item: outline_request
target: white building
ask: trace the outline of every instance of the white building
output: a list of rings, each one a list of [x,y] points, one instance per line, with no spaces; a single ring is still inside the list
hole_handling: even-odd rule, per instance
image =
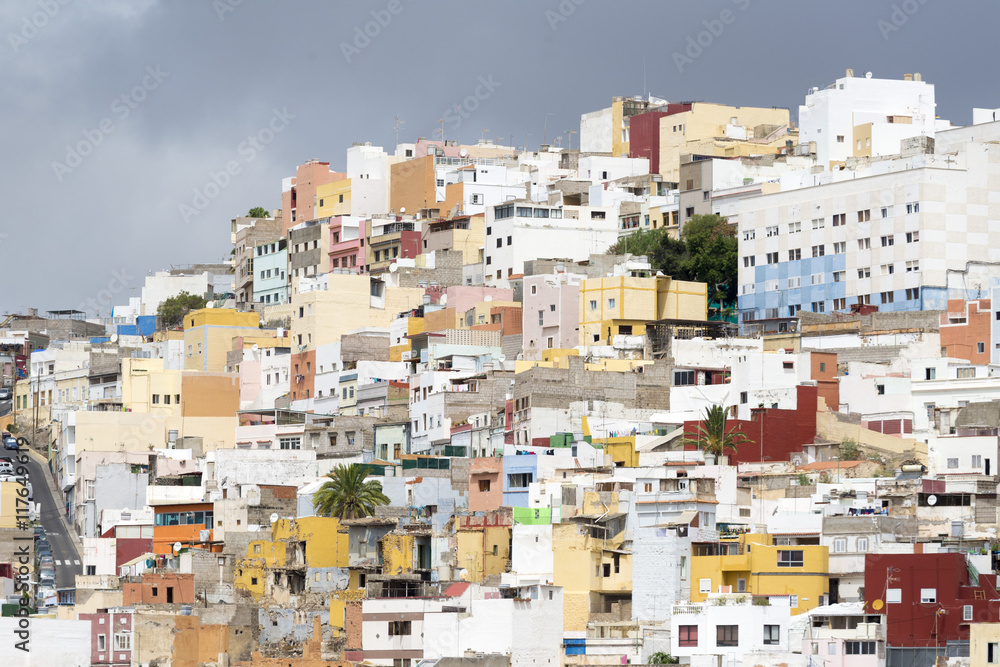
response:
[[[509,287],[508,279],[515,274],[523,274],[525,261],[557,255],[561,258],[576,262],[589,259],[590,255],[606,252],[618,239],[618,212],[616,207],[564,206],[539,205],[521,200],[486,209],[486,223],[484,277],[487,286]]]
[[[704,656],[711,656],[725,664],[755,664],[747,654],[758,652],[789,652],[789,628],[791,621],[790,607],[786,601],[783,607],[778,605],[779,598],[772,598],[769,605],[754,605],[752,596],[741,594],[710,595],[704,604],[675,605],[670,621],[671,633],[671,655],[691,663],[704,664]]]
[[[833,162],[841,162],[858,155],[887,155],[900,153],[900,140],[915,136],[934,137],[935,130],[950,126],[946,121],[937,121],[934,86],[921,80],[920,74],[908,75],[902,80],[878,79],[868,75],[855,77],[851,69],[846,75],[823,89],[813,88],[799,108],[799,143],[809,146],[815,144],[816,161],[826,169]]]

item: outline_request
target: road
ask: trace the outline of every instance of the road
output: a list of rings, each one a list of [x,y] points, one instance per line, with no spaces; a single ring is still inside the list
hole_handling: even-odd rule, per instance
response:
[[[50,490],[48,469],[39,463],[33,458],[29,458],[28,466],[32,488],[34,502],[39,503],[39,518],[46,532],[47,538],[50,543],[55,566],[55,578],[56,588],[75,588],[75,575],[82,573],[80,556],[73,541],[69,536],[70,528],[65,519],[65,509],[63,503],[56,504]]]
[[[12,406],[12,400],[4,400],[0,402],[0,417],[5,416],[11,412]]]

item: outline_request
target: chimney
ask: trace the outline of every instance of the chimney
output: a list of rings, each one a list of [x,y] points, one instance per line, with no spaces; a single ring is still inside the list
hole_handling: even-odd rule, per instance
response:
[[[28,311],[29,316],[33,318],[37,318],[38,314],[37,308],[29,308]]]
[[[918,81],[916,82],[922,81],[922,75],[918,72],[913,74],[913,81]]]
[[[913,76],[911,73],[908,73],[904,74],[904,81],[913,81]]]
[[[846,71],[846,77],[851,78],[854,76],[854,72],[853,68],[847,68]]]

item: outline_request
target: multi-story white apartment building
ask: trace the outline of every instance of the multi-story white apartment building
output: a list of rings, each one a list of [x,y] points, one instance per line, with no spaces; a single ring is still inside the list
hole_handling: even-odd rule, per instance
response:
[[[487,286],[508,288],[510,276],[523,273],[525,261],[554,256],[572,261],[584,261],[591,255],[605,252],[618,238],[618,207],[568,206],[540,205],[534,202],[518,200],[486,209],[486,222],[484,276]]]
[[[1000,139],[1000,122],[938,133],[937,152],[872,163],[869,168],[849,173],[849,181],[835,177],[823,184],[741,200],[738,213],[739,263],[739,305],[743,321],[795,316],[801,310],[817,312],[844,311],[857,304],[869,304],[883,311],[946,309],[948,298],[976,298],[977,291],[995,286],[1000,275],[1000,209],[992,203],[991,185],[1000,175],[1000,146],[988,142]],[[974,271],[981,282],[974,285],[964,278]]]

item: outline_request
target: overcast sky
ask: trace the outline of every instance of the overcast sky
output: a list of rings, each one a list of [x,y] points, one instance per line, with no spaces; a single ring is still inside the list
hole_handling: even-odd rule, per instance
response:
[[[3,272],[0,312],[78,308],[105,311],[139,293],[146,272],[196,262],[220,261],[229,255],[230,219],[254,206],[280,207],[281,180],[308,158],[321,158],[342,171],[347,147],[363,140],[394,150],[394,116],[404,121],[399,141],[435,136],[441,118],[487,80],[479,106],[459,125],[448,116],[446,138],[472,143],[482,136],[537,148],[548,112],[548,141],[579,127],[579,114],[609,106],[611,96],[640,95],[646,92],[673,101],[693,100],[796,109],[810,86],[826,86],[850,67],[886,79],[917,71],[935,87],[939,115],[961,125],[970,122],[972,107],[1000,107],[997,67],[992,67],[998,2],[737,0],[662,1],[536,0],[459,1],[381,0],[369,2],[226,0],[5,0],[0,5],[0,84],[2,128],[0,262]],[[236,175],[220,176],[229,162]]]

